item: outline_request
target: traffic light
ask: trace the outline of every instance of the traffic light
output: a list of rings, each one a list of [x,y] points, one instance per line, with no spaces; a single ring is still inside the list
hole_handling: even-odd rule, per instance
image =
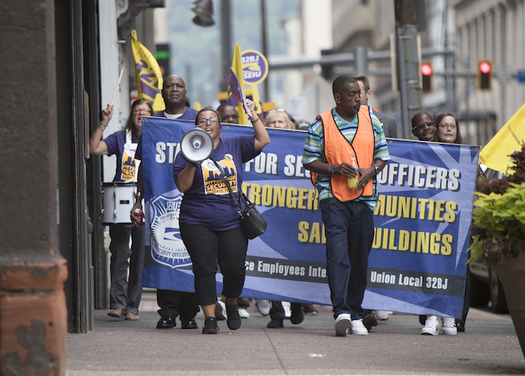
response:
[[[321,74],[323,78],[330,82],[335,78],[334,75],[333,69],[334,67],[333,63],[324,63],[326,64],[321,64]],[[335,54],[336,52],[335,50],[331,49],[325,49],[321,50],[321,56],[325,56]]]
[[[211,26],[215,24],[213,17],[213,5],[212,0],[197,0],[193,3],[195,7],[191,10],[197,15],[193,19],[194,23],[200,26]]]
[[[422,61],[420,70],[421,72],[421,78],[422,76],[421,85],[422,93],[424,94],[429,93],[433,91],[433,79],[434,75],[431,61]]]
[[[492,61],[486,60],[479,60],[477,68],[477,86],[478,90],[484,91],[488,91],[492,90],[492,86],[493,68]]]
[[[169,65],[170,67],[170,48],[169,44],[157,44],[156,46],[156,50],[155,57],[158,63],[161,70],[162,76],[165,77],[166,75],[170,70]]]

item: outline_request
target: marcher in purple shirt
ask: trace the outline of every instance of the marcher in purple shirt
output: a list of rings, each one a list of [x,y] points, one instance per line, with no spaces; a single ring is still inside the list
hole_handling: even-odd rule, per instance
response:
[[[109,248],[111,253],[110,264],[111,283],[110,288],[110,308],[108,315],[112,317],[139,320],[139,309],[142,293],[142,288],[140,284],[144,262],[145,246],[145,233],[144,226],[139,227],[133,226],[129,223],[113,223],[109,225],[109,230],[111,241]],[[151,116],[153,110],[150,102],[141,98],[133,102],[130,115],[123,130],[117,131],[102,140],[102,135],[113,115],[113,106],[109,106],[102,111],[100,124],[90,137],[90,144],[91,154],[100,155],[116,155],[117,159],[116,172],[112,182],[119,183],[135,183],[140,162],[135,157],[137,143],[141,135],[142,116]],[[130,236],[132,241],[131,249],[129,245]]]
[[[222,128],[219,113],[210,107],[200,110],[195,120],[196,126],[206,131],[213,138],[213,150],[211,157],[199,163],[187,161],[182,152],[178,154],[174,162],[173,169],[175,183],[179,191],[184,194],[180,210],[179,223],[181,237],[192,260],[196,295],[205,317],[203,334],[217,334],[218,328],[215,312],[217,296],[215,276],[219,265],[223,278],[223,289],[222,294],[226,299],[227,323],[229,330],[240,329],[241,323],[237,302],[243,288],[245,277],[245,263],[248,239],[241,226],[240,219],[227,186],[223,178],[223,173],[228,180],[234,195],[238,198],[242,185],[243,164],[258,155],[271,140],[262,122],[254,111],[254,102],[248,101],[255,136],[241,136],[222,139],[220,135]]]

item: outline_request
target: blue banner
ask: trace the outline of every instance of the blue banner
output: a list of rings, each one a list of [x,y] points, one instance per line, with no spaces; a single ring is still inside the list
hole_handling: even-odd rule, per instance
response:
[[[460,316],[464,294],[468,240],[479,150],[474,146],[433,143],[394,139],[387,139],[391,160],[377,178],[379,198],[374,218],[375,236],[369,259],[368,285],[363,304],[365,308],[420,314],[434,314],[442,316]],[[246,280],[242,296],[267,299],[330,305],[330,294],[326,277],[325,237],[316,190],[311,183],[309,173],[302,167],[302,154],[305,132],[292,130],[268,129],[272,141],[257,158],[245,164],[243,190],[269,223],[266,233],[249,242],[246,264]],[[147,117],[143,124],[143,173],[147,227],[146,246],[148,254],[143,273],[142,286],[183,291],[194,291],[191,262],[179,234],[178,215],[182,195],[176,188],[173,180],[172,163],[180,149],[179,141],[184,133],[195,126],[193,122]],[[221,138],[253,134],[253,128],[245,126],[223,125]],[[222,292],[222,274],[217,274],[217,293]]]

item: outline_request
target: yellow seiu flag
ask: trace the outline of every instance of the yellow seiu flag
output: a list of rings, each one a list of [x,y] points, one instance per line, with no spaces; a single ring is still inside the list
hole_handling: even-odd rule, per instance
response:
[[[162,90],[163,80],[161,71],[157,61],[153,55],[137,40],[136,30],[132,30],[132,49],[134,58],[137,83],[137,87],[138,99],[147,99],[153,103],[153,111],[156,113],[165,109],[165,105],[162,96]]]
[[[237,44],[234,50],[233,59],[231,67],[235,73],[239,81],[241,87],[244,91],[245,89],[243,76],[243,72],[241,54],[240,46],[241,45]],[[248,125],[249,123],[248,118],[244,109],[243,104],[239,102],[237,105],[237,110],[239,117],[239,124]]]
[[[492,169],[508,175],[509,169],[513,164],[509,156],[512,153],[521,149],[525,142],[525,103],[484,147],[480,153],[480,157],[484,165]]]

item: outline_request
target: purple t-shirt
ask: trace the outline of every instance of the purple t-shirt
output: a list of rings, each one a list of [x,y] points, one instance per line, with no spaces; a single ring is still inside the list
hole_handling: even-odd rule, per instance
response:
[[[216,231],[223,231],[232,229],[240,226],[240,219],[225,182],[212,161],[209,159],[204,161],[197,167],[192,186],[184,194],[179,217],[181,223],[204,225]],[[255,136],[239,136],[230,138],[222,139],[212,153],[211,157],[222,166],[237,200],[239,196],[239,192],[242,188],[243,164],[252,159],[258,154],[255,150]],[[180,152],[173,163],[173,174],[176,182],[179,173],[184,169],[188,162]]]
[[[176,120],[194,120],[198,112],[198,111],[192,108],[186,107],[184,113]],[[135,156],[136,159],[141,160],[142,160],[142,137],[140,137],[137,148]],[[166,118],[165,112],[164,111],[160,111],[153,115],[155,117],[161,117]]]
[[[116,171],[112,182],[122,182],[121,175],[122,177],[122,157],[124,153],[124,147],[126,140],[126,130],[121,130],[113,133],[107,137],[103,140],[106,144],[109,156],[116,155],[117,160],[116,167]],[[128,158],[130,160],[125,163],[132,163],[134,166],[134,162],[132,159]],[[132,143],[137,143],[137,140]]]

